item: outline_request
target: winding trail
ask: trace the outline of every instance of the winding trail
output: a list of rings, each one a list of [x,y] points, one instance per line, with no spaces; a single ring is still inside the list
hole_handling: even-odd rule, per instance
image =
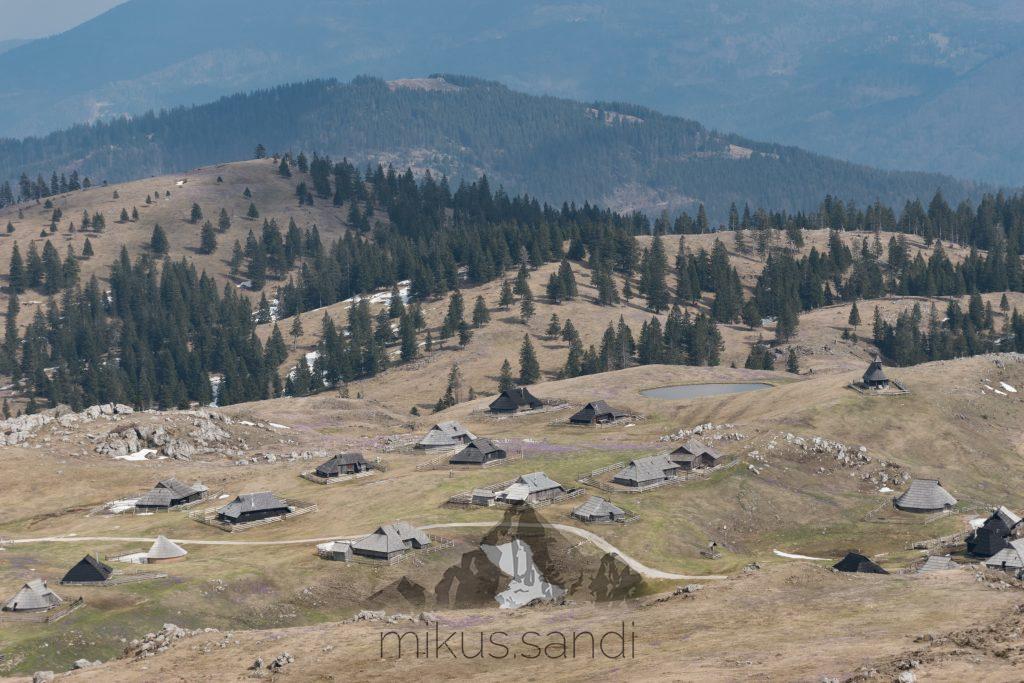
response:
[[[689,575],[667,572],[649,567],[638,560],[624,553],[606,540],[593,532],[573,526],[555,523],[550,524],[524,523],[516,526],[529,527],[546,527],[577,536],[592,543],[601,550],[615,556],[632,569],[646,578],[655,579],[684,580],[724,580],[729,578],[725,575]],[[154,542],[156,538],[148,537],[114,536],[80,536],[63,535],[34,538],[3,539],[4,546],[39,543],[115,542],[148,543]],[[315,538],[259,541],[192,539],[172,538],[173,542],[184,545],[241,546],[301,545],[351,539],[338,536]],[[458,522],[421,525],[422,530],[465,527],[472,528],[492,528],[503,524],[500,520],[492,522]]]

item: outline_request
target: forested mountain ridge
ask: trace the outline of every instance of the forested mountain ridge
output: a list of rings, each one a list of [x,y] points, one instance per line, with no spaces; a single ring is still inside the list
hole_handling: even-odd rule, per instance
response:
[[[900,210],[874,203],[864,209],[826,196],[809,215],[730,206],[727,231],[714,232],[702,213],[650,220],[641,213],[621,214],[587,204],[554,206],[494,188],[485,176],[453,188],[445,179],[379,166],[365,170],[315,153],[270,155],[257,144],[256,159],[106,187],[52,175],[50,183],[25,181],[39,197],[0,209],[0,262],[7,261],[6,326],[0,353],[0,373],[12,377],[6,394],[33,410],[41,403],[81,405],[111,401],[167,407],[216,400],[222,405],[284,394],[298,395],[376,376],[395,364],[406,365],[450,340],[462,350],[495,310],[519,309],[500,323],[522,341],[520,383],[532,383],[542,373],[529,334],[569,341],[568,358],[554,371],[567,377],[648,363],[720,364],[724,329],[742,322],[753,334],[772,334],[776,345],[791,343],[803,313],[839,303],[896,296],[947,297],[947,324],[931,311],[928,333],[919,332],[924,312],[908,313],[891,326],[877,316],[872,328],[877,345],[902,364],[975,353],[1024,341],[1024,321],[1004,299],[983,301],[979,294],[1023,291],[1024,196],[986,195],[976,207],[967,200],[952,207],[939,192],[926,205],[910,201]],[[305,321],[323,327],[312,364],[301,359],[291,373],[284,333],[303,340],[302,313],[322,314],[337,302],[343,318]],[[772,365],[767,344],[746,334],[739,344],[754,347],[744,364],[753,369]],[[496,301],[467,301],[460,291],[487,286],[501,291]],[[598,331],[623,308],[632,322]],[[492,372],[507,351],[488,349]],[[536,329],[539,309],[553,314],[546,327]],[[967,316],[955,300],[971,294]],[[588,323],[574,332],[568,317]],[[535,324],[524,339],[516,328]],[[448,310],[437,325],[439,306]]]
[[[935,171],[997,183],[1024,184],[1018,160],[1023,137],[1015,113],[1021,109],[1020,90],[1004,86],[1019,77],[1024,51],[1017,43],[1024,17],[1020,4],[1006,0],[910,0],[900,3],[806,0],[712,3],[695,0],[648,0],[629,4],[611,0],[415,1],[300,0],[284,3],[261,0],[132,0],[63,34],[35,41],[0,55],[0,136],[43,134],[72,124],[179,105],[206,102],[233,92],[311,78],[336,77],[344,81],[365,73],[394,78],[438,72],[464,73],[504,82],[522,91],[588,100],[625,100],[701,121],[709,127],[798,146],[835,157],[886,168]]]
[[[584,104],[576,101],[518,93],[499,84],[466,77],[448,76],[389,82],[363,76],[347,84],[331,80],[312,81],[227,97],[212,103],[71,128],[44,137],[0,141],[0,179],[77,170],[83,175],[114,181],[178,171],[251,156],[255,140],[274,150],[315,149],[336,158],[347,157],[360,167],[364,162],[383,162],[448,176],[452,182],[487,174],[494,185],[556,203],[587,200],[613,209],[696,213],[702,203],[712,221],[723,221],[731,203],[765,206],[790,212],[812,211],[828,193],[864,205],[877,200],[899,206],[909,199],[930,197],[939,187],[951,202],[980,195],[982,187],[936,174],[884,171],[831,159],[791,147],[756,142],[710,130],[698,123],[624,103]]]

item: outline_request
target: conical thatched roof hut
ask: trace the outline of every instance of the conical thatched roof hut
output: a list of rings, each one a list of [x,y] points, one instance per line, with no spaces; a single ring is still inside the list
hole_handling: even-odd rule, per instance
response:
[[[153,563],[170,562],[182,560],[188,554],[186,550],[161,534],[152,545],[146,556],[147,563]]]

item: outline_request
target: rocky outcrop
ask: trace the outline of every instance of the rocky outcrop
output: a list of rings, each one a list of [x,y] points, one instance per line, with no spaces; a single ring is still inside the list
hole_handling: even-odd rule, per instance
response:
[[[176,641],[205,632],[215,632],[217,629],[201,629],[191,630],[182,628],[170,623],[165,623],[161,630],[155,633],[148,633],[141,639],[133,639],[123,651],[122,658],[143,659],[165,651]]]
[[[232,435],[216,423],[231,424],[231,419],[214,412],[208,411],[189,411],[180,414],[189,416],[191,429],[185,434],[175,436],[162,425],[130,424],[115,429],[102,436],[97,437],[96,452],[113,457],[124,456],[149,448],[169,458],[181,460],[190,460],[198,454],[210,452],[232,441]]]
[[[62,427],[67,428],[77,423],[81,423],[114,416],[131,414],[135,411],[129,406],[122,404],[108,403],[91,406],[80,412],[74,413],[67,405],[59,405],[55,408],[32,414],[19,416],[0,421],[0,446],[20,444],[28,440],[42,427],[55,422]]]

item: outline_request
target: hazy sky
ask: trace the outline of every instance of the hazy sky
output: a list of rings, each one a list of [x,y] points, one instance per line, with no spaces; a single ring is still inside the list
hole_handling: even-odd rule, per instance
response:
[[[63,32],[125,1],[126,0],[0,0],[0,40],[20,38],[37,38]]]

